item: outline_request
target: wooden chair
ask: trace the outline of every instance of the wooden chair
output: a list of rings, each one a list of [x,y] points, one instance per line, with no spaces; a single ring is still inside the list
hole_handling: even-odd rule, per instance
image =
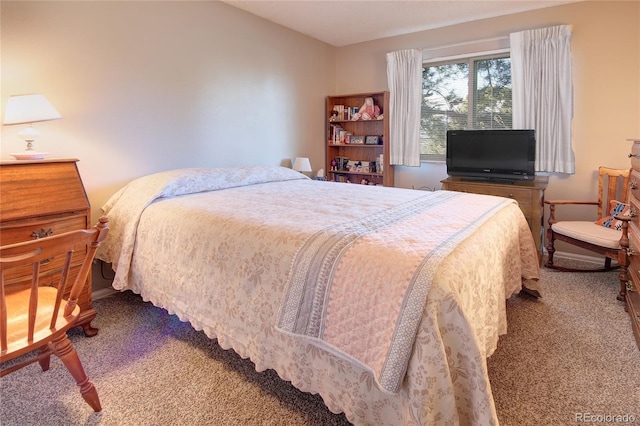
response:
[[[627,204],[628,196],[630,169],[613,169],[599,166],[598,173],[598,201],[554,200],[545,202],[549,207],[550,212],[548,221],[547,236],[547,246],[548,258],[545,266],[556,270],[576,272],[596,272],[612,270],[626,264],[627,260],[625,251],[619,243],[623,235],[623,231],[605,227],[594,223],[600,218],[609,215],[610,201],[617,201]],[[581,269],[559,266],[554,263],[555,243],[556,239],[599,254],[605,257],[603,268]],[[597,215],[593,221],[555,221],[555,208],[560,205],[593,205],[597,207]],[[612,259],[618,263],[612,264]]]
[[[43,371],[48,371],[51,353],[58,356],[76,381],[85,400],[96,412],[102,411],[97,391],[85,373],[75,349],[67,336],[67,331],[75,325],[80,311],[77,300],[85,285],[96,250],[108,232],[108,219],[104,217],[92,229],[72,231],[40,239],[0,247],[0,274],[1,278],[0,299],[0,377],[15,371],[38,360]],[[58,255],[63,264],[58,287],[39,286],[41,277],[40,265],[54,260]],[[73,252],[83,260],[67,301],[63,299],[68,279],[76,271],[71,271]],[[29,288],[5,293],[5,287],[15,276],[31,276]],[[6,363],[24,355],[27,359],[21,362]]]

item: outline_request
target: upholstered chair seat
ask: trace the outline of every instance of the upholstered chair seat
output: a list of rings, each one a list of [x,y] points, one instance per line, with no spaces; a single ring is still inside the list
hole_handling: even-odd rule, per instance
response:
[[[603,247],[617,249],[621,248],[619,242],[623,232],[618,230],[604,227],[593,222],[581,221],[563,221],[555,223],[551,226],[552,230],[557,234],[563,235],[588,243]]]

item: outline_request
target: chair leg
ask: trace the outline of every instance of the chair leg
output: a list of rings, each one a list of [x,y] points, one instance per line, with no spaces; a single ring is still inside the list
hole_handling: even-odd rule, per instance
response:
[[[553,262],[553,258],[555,250],[554,243],[555,238],[554,237],[553,231],[549,228],[547,231],[547,241],[548,239],[547,252],[548,256],[547,259],[546,266],[551,267],[553,267],[554,263]]]
[[[50,358],[52,351],[48,346],[44,346],[39,349],[38,350],[38,356],[37,354],[38,361],[41,367],[42,371],[48,371],[50,367]]]
[[[83,368],[77,353],[67,335],[63,334],[51,342],[53,352],[58,356],[76,381],[80,389],[82,396],[87,403],[92,407],[95,412],[101,412],[101,406],[97,391],[94,386],[89,380]]]

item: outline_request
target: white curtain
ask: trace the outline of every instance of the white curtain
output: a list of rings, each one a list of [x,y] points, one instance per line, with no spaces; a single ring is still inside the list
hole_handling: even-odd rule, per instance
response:
[[[387,53],[387,74],[390,93],[390,111],[386,112],[389,122],[390,165],[420,166],[419,138],[422,88],[422,50],[411,49]]]
[[[536,159],[536,171],[546,172],[575,173],[575,162],[571,143],[572,137],[571,130],[573,114],[573,91],[570,49],[571,29],[569,25],[557,26],[512,33],[510,37],[513,95],[513,129],[535,129],[537,142]]]

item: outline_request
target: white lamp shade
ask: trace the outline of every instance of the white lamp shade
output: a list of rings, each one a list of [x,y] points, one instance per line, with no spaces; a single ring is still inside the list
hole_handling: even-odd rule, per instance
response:
[[[21,124],[52,120],[63,118],[53,105],[41,94],[26,94],[24,95],[14,95],[9,97],[7,101],[3,123],[5,125]]]
[[[303,157],[297,157],[294,162],[293,166],[293,170],[295,170],[301,172],[308,172],[312,171],[312,169],[310,163],[309,158]]]

